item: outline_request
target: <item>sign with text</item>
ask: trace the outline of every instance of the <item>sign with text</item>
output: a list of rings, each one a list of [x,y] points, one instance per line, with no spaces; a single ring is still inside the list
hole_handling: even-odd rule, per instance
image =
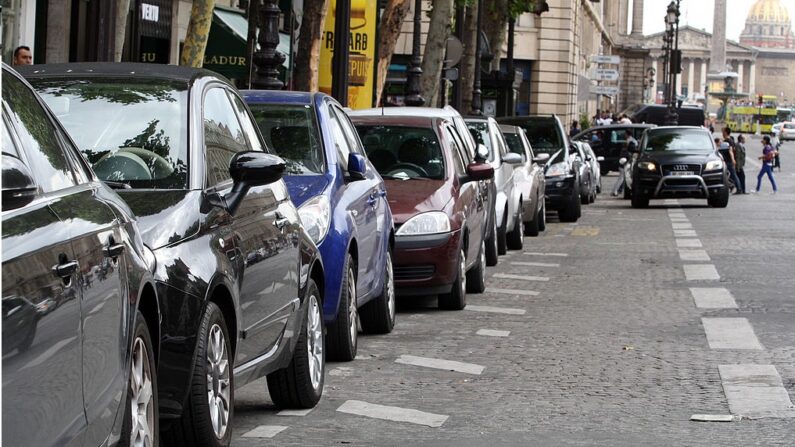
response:
[[[619,71],[612,69],[607,69],[597,68],[592,71],[591,79],[599,81],[617,81],[619,78]]]
[[[598,64],[620,64],[620,57],[612,55],[592,55],[590,58],[590,62]]]
[[[617,95],[619,92],[619,87],[615,86],[591,86],[589,91],[593,94],[608,95]]]

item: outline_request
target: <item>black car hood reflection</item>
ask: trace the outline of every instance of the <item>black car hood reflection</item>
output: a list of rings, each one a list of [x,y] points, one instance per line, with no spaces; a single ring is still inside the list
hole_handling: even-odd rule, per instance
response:
[[[643,155],[642,160],[654,161],[659,164],[705,164],[709,159],[718,157],[718,155],[714,153],[705,153],[701,152],[697,153],[691,152],[660,151],[656,152],[648,152]]]
[[[144,243],[153,250],[175,243],[198,232],[200,224],[199,215],[197,207],[201,200],[201,191],[181,190],[118,190],[119,194],[128,204],[138,219],[138,223]]]

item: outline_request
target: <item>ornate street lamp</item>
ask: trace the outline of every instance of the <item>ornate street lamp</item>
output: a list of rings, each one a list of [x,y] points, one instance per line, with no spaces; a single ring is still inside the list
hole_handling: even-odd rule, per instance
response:
[[[413,35],[411,65],[407,74],[406,94],[405,103],[409,106],[424,106],[425,100],[421,94],[421,77],[422,75],[420,49],[421,27],[421,19],[422,7],[421,0],[415,0],[413,24]]]
[[[265,0],[259,6],[258,11],[259,33],[257,41],[260,48],[254,53],[253,60],[256,68],[252,84],[256,89],[277,90],[283,89],[284,83],[278,79],[279,73],[278,69],[287,57],[277,50],[279,42],[279,19],[281,12],[278,5],[278,0]]]
[[[678,116],[676,109],[678,99],[676,94],[677,88],[677,76],[681,71],[681,53],[678,48],[678,37],[680,9],[680,0],[672,0],[667,9],[666,20],[666,29],[672,40],[669,46],[669,63],[670,91],[668,107],[668,115],[665,123],[673,126],[678,124]]]
[[[332,61],[332,96],[344,107],[348,106],[349,64],[350,11],[350,0],[337,0],[336,5],[336,10],[334,34],[334,55]]]
[[[482,28],[482,18],[483,4],[482,0],[478,0],[478,5],[476,27],[476,42],[474,76],[475,76],[474,81],[472,97],[471,110],[471,115],[482,115],[481,82],[481,68],[482,46],[481,32]]]

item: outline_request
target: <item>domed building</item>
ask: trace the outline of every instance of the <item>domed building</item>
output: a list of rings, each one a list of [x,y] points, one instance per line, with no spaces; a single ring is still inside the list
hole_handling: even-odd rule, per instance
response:
[[[795,42],[792,31],[791,19],[788,9],[778,0],[757,0],[749,12],[744,29],[740,37],[740,44],[751,47],[762,48],[795,48]]]

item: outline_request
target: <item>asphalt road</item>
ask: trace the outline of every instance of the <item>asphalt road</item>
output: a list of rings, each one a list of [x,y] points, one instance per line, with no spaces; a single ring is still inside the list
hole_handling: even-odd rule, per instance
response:
[[[551,223],[541,237],[525,239],[525,248],[502,257],[498,266],[488,269],[487,293],[469,296],[467,311],[438,311],[434,299],[400,300],[396,331],[386,336],[361,336],[357,361],[328,364],[324,397],[316,408],[304,415],[280,415],[269,400],[264,379],[237,390],[233,446],[377,446],[690,445],[795,445],[795,276],[791,274],[795,260],[795,157],[789,163],[786,144],[781,154],[785,171],[776,174],[780,192],[771,196],[769,182],[758,195],[732,196],[728,209],[711,209],[702,200],[652,201],[650,209],[632,210],[628,202],[602,193],[595,204],[586,207],[578,224]],[[731,422],[691,422],[693,415],[731,418]],[[748,142],[750,158],[762,150],[757,138]],[[747,167],[748,182],[755,182],[758,162]],[[604,178],[604,190],[609,192],[616,175]]]

